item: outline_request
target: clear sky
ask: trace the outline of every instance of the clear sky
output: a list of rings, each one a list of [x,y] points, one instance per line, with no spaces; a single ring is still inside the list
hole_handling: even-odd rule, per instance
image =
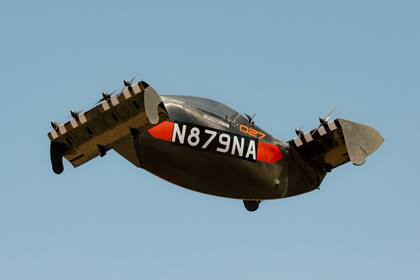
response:
[[[0,6],[1,157],[0,166],[0,279],[379,279],[420,279],[420,194],[419,173],[420,7],[420,1],[206,1],[155,1],[12,1],[1,1]],[[51,120],[63,121],[68,119],[70,110],[88,109],[99,99],[101,90],[113,91],[134,75],[149,82],[160,94],[183,94],[207,97],[226,103],[241,112],[257,113],[256,123],[284,141],[294,137],[294,128],[302,126],[307,130],[316,126],[318,117],[337,107],[336,116],[367,124],[377,128],[385,138],[385,144],[360,168],[349,165],[339,168],[326,178],[319,191],[288,199],[264,202],[256,213],[248,213],[239,201],[204,195],[177,187],[133,166],[114,152],[74,170],[67,162],[65,172],[58,177],[50,170],[48,133]]]

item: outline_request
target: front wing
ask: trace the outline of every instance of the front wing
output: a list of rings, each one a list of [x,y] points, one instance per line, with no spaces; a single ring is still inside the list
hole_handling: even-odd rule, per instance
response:
[[[111,96],[86,112],[74,114],[72,120],[60,125],[53,125],[53,129],[48,135],[51,141],[50,152],[52,167],[55,173],[60,174],[64,169],[62,161],[63,157],[69,161],[75,168],[85,163],[98,156],[104,156],[109,149],[113,149],[140,168],[141,164],[139,152],[138,134],[167,119],[168,117],[167,112],[159,96],[154,89],[145,82],[142,81],[137,84],[126,86],[119,94]]]

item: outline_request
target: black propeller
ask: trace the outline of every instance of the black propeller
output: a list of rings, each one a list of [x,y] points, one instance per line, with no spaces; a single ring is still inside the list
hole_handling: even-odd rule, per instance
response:
[[[105,92],[107,91],[102,92],[102,97],[96,104],[100,103],[104,101],[109,101],[112,95],[116,93],[121,93],[124,88],[128,86],[131,86],[133,82],[136,78],[136,76],[135,76],[129,80],[123,80],[124,87],[120,88],[122,89],[112,91],[111,93]]]
[[[130,86],[131,86],[134,81],[136,78],[136,76],[133,77],[129,80],[123,80],[123,83],[125,87]]]
[[[73,111],[71,110],[70,112],[72,117],[77,120],[78,120],[80,112],[81,111]]]
[[[327,125],[330,119],[336,110],[336,107],[335,107],[324,117],[320,117],[319,120],[320,124],[323,125]]]
[[[248,115],[250,114],[245,114],[245,116],[246,116],[249,123],[253,126],[255,125],[254,119],[256,115],[257,114],[253,114],[253,116]]]
[[[298,137],[299,137],[304,134],[303,130],[300,128],[296,129],[295,128],[295,132]]]
[[[51,121],[51,125],[52,127],[55,131],[59,131],[59,124],[57,122]]]
[[[114,91],[110,93],[109,93],[105,91],[102,92],[102,98],[98,100],[96,104],[100,103],[104,101],[109,101],[112,95],[116,92],[117,92],[116,90]]]
[[[320,124],[317,129],[316,129],[311,133],[312,135],[322,126],[328,125],[328,123],[332,116],[336,110],[336,107],[335,107],[324,117],[320,117],[319,120]]]

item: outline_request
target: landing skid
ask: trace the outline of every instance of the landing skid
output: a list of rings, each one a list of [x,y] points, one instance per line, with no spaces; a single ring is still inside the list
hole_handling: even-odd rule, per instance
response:
[[[256,211],[259,207],[260,201],[258,200],[243,200],[244,205],[247,210],[251,212],[252,212]]]

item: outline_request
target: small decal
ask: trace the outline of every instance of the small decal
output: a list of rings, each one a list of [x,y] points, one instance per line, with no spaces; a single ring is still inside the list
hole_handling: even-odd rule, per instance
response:
[[[150,135],[157,139],[165,141],[171,141],[172,137],[172,132],[174,125],[174,123],[169,121],[165,121],[149,129],[148,131]]]
[[[231,127],[229,125],[229,124],[215,117],[205,114],[204,113],[203,118],[205,118],[207,120],[211,121],[215,123],[223,126],[227,128]]]
[[[266,137],[266,134],[263,133],[253,128],[251,128],[245,125],[241,124],[240,127],[239,126],[241,132],[252,137],[262,139]]]
[[[262,142],[260,141],[258,144],[258,150],[257,161],[273,164],[281,160],[283,157],[279,147],[276,145],[271,144]]]

